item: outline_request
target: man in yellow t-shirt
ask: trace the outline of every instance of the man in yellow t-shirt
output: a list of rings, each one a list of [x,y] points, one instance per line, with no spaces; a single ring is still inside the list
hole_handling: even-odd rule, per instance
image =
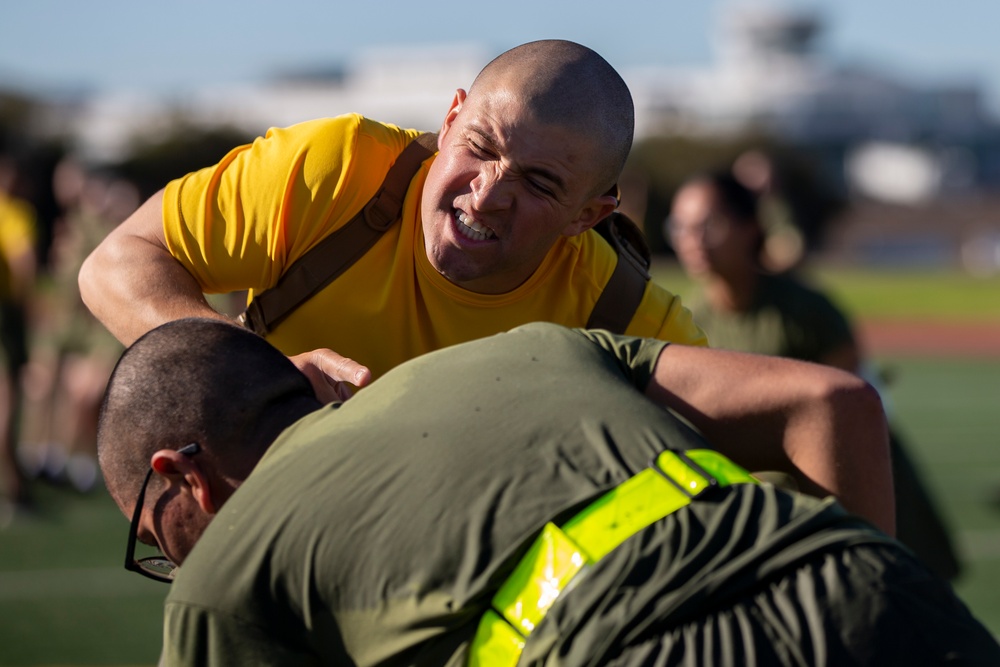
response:
[[[610,65],[590,49],[568,41],[531,42],[500,55],[482,71],[469,91],[457,90],[438,135],[438,153],[426,161],[411,182],[403,206],[401,220],[346,272],[280,323],[267,338],[296,362],[326,399],[342,393],[344,381],[361,387],[397,364],[422,353],[543,319],[568,326],[584,326],[617,262],[613,249],[590,229],[614,210],[618,202],[611,192],[631,147],[634,112],[628,88]],[[114,231],[86,261],[80,276],[83,300],[120,340],[127,344],[161,323],[184,316],[224,317],[211,309],[202,294],[248,290],[253,294],[274,286],[293,261],[352,218],[377,190],[391,164],[417,132],[351,115],[272,130],[252,144],[234,149],[218,164],[172,182]],[[651,282],[626,333],[690,344],[705,344],[704,336],[676,297]]]

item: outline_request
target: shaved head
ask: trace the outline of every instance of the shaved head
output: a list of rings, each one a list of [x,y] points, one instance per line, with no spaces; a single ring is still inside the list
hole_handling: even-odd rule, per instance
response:
[[[190,318],[170,322],[148,332],[125,351],[110,377],[101,410],[98,432],[98,454],[109,492],[120,504],[129,505],[148,469],[153,452],[163,449],[177,449],[196,441],[221,472],[239,479],[248,474],[274,436],[274,413],[292,400],[308,399],[319,405],[305,376],[281,353],[257,335],[232,324],[212,319]]]
[[[570,128],[592,141],[598,148],[600,164],[598,168],[599,182],[594,189],[595,194],[603,193],[616,183],[631,149],[634,127],[634,107],[630,93],[624,81],[609,63],[593,50],[573,42],[561,40],[542,40],[518,46],[498,56],[485,67],[474,82],[469,92],[470,99],[487,91],[507,90],[514,94],[540,122]]]

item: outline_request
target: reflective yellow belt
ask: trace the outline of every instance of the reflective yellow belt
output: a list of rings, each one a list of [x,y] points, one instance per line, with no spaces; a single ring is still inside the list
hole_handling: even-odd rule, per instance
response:
[[[598,561],[630,537],[660,519],[689,504],[694,497],[711,487],[755,482],[750,474],[715,451],[700,449],[683,452],[666,451],[659,455],[649,467],[603,495],[559,528],[549,522],[492,600],[492,608],[484,614],[470,648],[468,664],[472,667],[513,667],[517,663],[527,638],[544,617],[555,601],[584,566]]]

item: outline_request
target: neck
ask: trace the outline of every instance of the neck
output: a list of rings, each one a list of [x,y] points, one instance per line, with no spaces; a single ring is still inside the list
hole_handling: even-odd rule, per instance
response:
[[[322,404],[312,396],[300,395],[267,408],[258,418],[252,422],[251,427],[243,436],[247,442],[247,455],[234,463],[224,476],[230,488],[230,495],[248,477],[266,452],[283,431],[303,417],[321,408]]]
[[[759,280],[759,275],[755,269],[736,276],[726,277],[718,275],[713,276],[705,285],[704,292],[707,300],[714,310],[725,312],[744,312],[750,310],[755,301]]]

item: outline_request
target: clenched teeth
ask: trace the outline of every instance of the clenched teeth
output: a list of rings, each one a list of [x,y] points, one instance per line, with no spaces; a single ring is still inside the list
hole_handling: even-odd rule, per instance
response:
[[[463,211],[458,211],[456,218],[460,224],[456,226],[462,235],[472,240],[478,241],[496,238],[495,232],[468,216]]]

